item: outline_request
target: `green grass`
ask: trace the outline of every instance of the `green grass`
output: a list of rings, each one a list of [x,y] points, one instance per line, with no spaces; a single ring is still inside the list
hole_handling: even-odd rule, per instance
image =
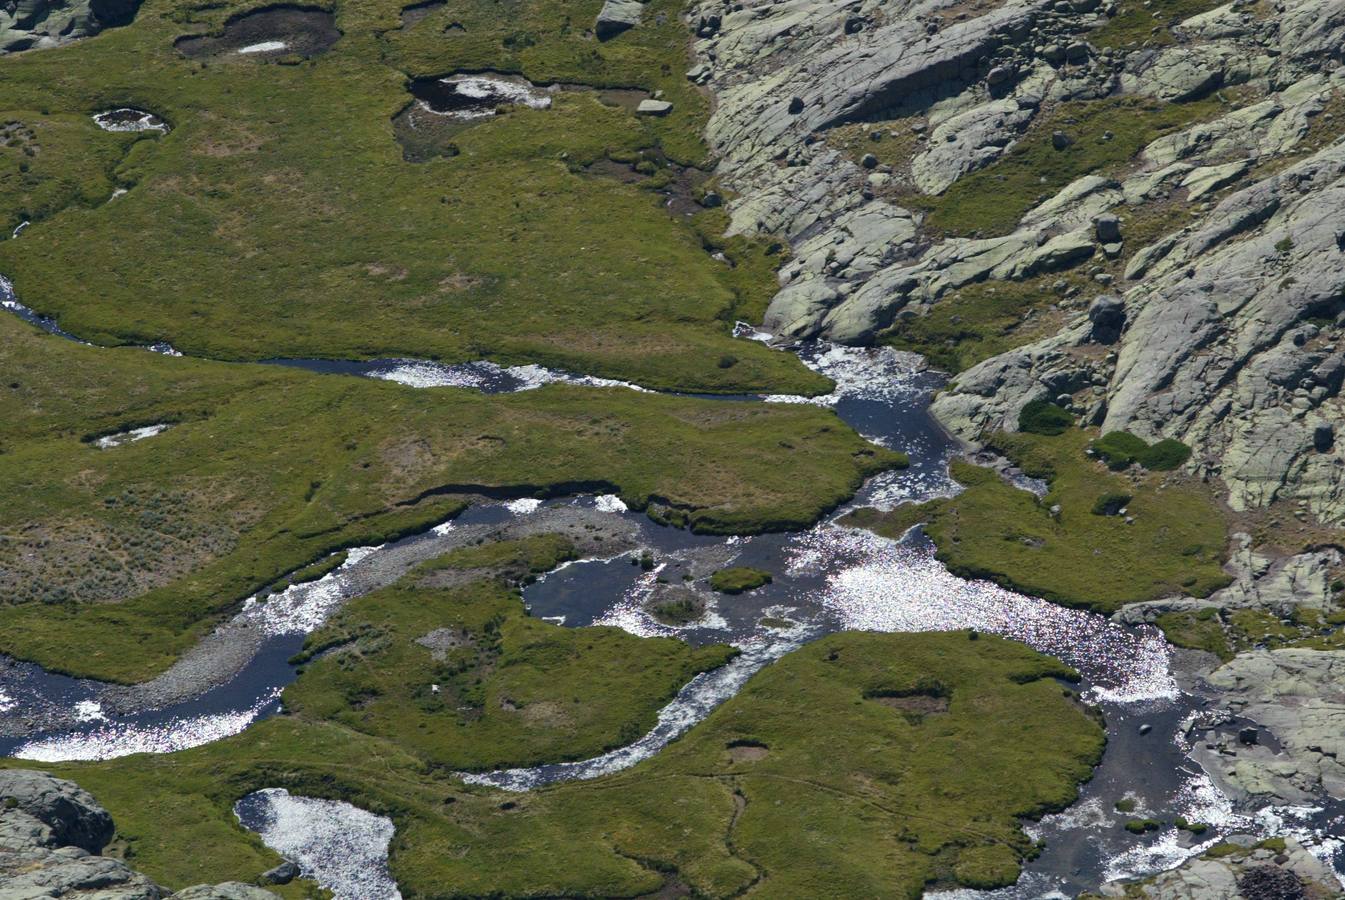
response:
[[[111,133],[101,130],[88,116],[64,113],[0,110],[0,237],[7,237],[23,221],[38,223],[73,205],[92,206],[107,202],[115,187],[111,174],[134,142],[145,138],[145,134]]]
[[[988,167],[962,177],[941,196],[923,201],[929,212],[925,226],[937,232],[962,235],[977,233],[986,236],[1010,232],[1025,212],[1083,175],[1116,173],[1153,139],[1215,113],[1220,107],[1216,99],[1180,104],[1167,104],[1135,97],[1096,101],[1078,101],[1060,105],[1039,118],[1010,151]],[[1052,147],[1052,134],[1059,129],[1074,139],[1063,151]],[[1109,141],[1102,138],[1107,130],[1114,135]]]
[[[455,550],[422,566],[424,572],[440,569],[477,570],[508,582],[518,581],[551,570],[563,562],[572,560],[577,556],[572,542],[564,535],[547,533],[516,540],[492,541]]]
[[[590,757],[635,740],[654,726],[658,709],[698,672],[721,665],[736,653],[724,644],[695,649],[676,639],[639,639],[617,628],[564,628],[524,615],[519,597],[497,583],[483,580],[455,589],[417,588],[410,577],[401,583],[350,602],[329,625],[312,635],[306,645],[306,655],[339,648],[305,664],[302,678],[284,695],[287,708],[300,717],[336,722],[357,732],[388,738],[437,766],[458,770],[527,765]],[[446,639],[438,651],[416,642],[433,631]],[[508,548],[510,541],[484,546]]]
[[[1089,435],[1074,429],[1053,438],[1027,434],[993,436],[990,444],[1033,475],[1049,479],[1049,493],[1042,499],[1008,484],[992,471],[954,461],[952,474],[967,489],[956,497],[900,507],[890,514],[864,509],[842,520],[895,538],[920,521],[938,547],[938,556],[954,571],[967,577],[986,577],[1016,589],[1060,603],[1110,612],[1125,604],[1182,593],[1203,597],[1229,581],[1221,567],[1228,531],[1213,496],[1201,485],[1155,475],[1136,481],[1112,474],[1083,454]],[[1127,506],[1129,525],[1122,517],[1095,515],[1092,509],[1106,494],[1132,494]],[[1059,516],[1050,511],[1059,504]]]
[[[881,338],[884,342],[900,349],[923,353],[935,367],[956,374],[989,358],[1051,334],[1059,324],[1058,318],[1045,312],[1059,298],[1050,290],[1046,279],[1033,279],[1026,282],[988,282],[970,285],[943,297],[924,314],[899,319]]]
[[[1101,754],[1104,732],[1059,689],[1068,670],[1020,645],[985,636],[970,643],[966,634],[894,635],[834,634],[788,656],[756,676],[741,693],[651,760],[618,775],[521,794],[465,788],[404,743],[363,735],[340,724],[291,715],[261,723],[241,736],[186,752],[89,764],[45,766],[86,786],[111,812],[136,865],[167,886],[253,876],[275,859],[234,822],[229,807],[237,797],[260,787],[283,786],[304,794],[344,799],[395,819],[392,870],[407,896],[634,896],[677,884],[706,897],[730,897],[752,886],[760,896],[919,896],[928,884],[996,886],[1016,878],[1019,862],[1035,850],[1019,821],[1069,804]],[[932,680],[948,689],[949,708],[916,722],[868,695]],[[759,748],[749,757],[731,751],[745,744]],[[488,691],[504,668],[486,678]]]
[[[711,576],[710,585],[713,590],[727,594],[738,594],[755,589],[771,582],[773,577],[769,572],[752,567],[738,566],[715,571]]]
[[[1148,4],[1126,0],[1121,6],[1118,13],[1089,35],[1089,42],[1100,48],[1129,48],[1143,45],[1164,46],[1174,43],[1176,39],[1170,27],[1194,16],[1211,10],[1220,5],[1216,0],[1152,0]]]
[[[752,314],[774,282],[770,264],[732,268],[710,257],[698,225],[670,215],[647,189],[580,171],[593,160],[650,149],[676,161],[705,161],[698,134],[707,103],[685,79],[686,37],[674,0],[655,0],[646,11],[650,25],[603,44],[582,37],[602,1],[514,3],[507,17],[486,0],[458,3],[435,14],[472,23],[470,36],[445,39],[430,18],[404,33],[396,30],[400,3],[378,0],[336,10],[343,37],[328,53],[297,66],[246,59],[187,60],[171,47],[174,37],[215,27],[240,3],[209,7],[150,0],[134,25],[56,51],[7,57],[1,64],[10,118],[35,131],[44,149],[14,185],[10,147],[0,155],[0,222],[31,208],[42,220],[15,242],[0,241],[0,265],[28,304],[96,343],[168,341],[190,355],[243,360],[280,356],[371,357],[400,355],[542,363],[670,388],[704,391],[825,391],[826,382],[791,356],[728,335],[733,317]],[[420,164],[403,161],[390,121],[407,102],[406,77],[464,69],[518,70],[538,80],[663,89],[677,107],[668,119],[640,119],[585,92],[560,92],[551,110],[517,110],[463,131],[455,140],[461,155]],[[86,114],[123,103],[151,109],[174,124],[171,135],[141,140],[99,133]],[[125,196],[103,204],[114,185],[130,188]]]
[[[1239,653],[1258,647],[1271,649],[1292,648],[1308,648],[1322,650],[1339,650],[1345,647],[1345,632],[1341,629],[1342,618],[1339,614],[1325,615],[1319,610],[1296,608],[1291,618],[1283,620],[1269,611],[1261,609],[1222,610],[1207,608],[1192,612],[1172,612],[1159,617],[1156,622],[1170,642],[1177,646],[1208,651],[1227,661]]]
[[[314,375],[290,369],[167,358],[135,349],[100,350],[45,336],[9,316],[0,317],[0,366],[13,379],[0,388],[0,490],[9,499],[0,510],[0,573],[8,602],[0,608],[0,650],[60,670],[115,680],[139,680],[160,671],[242,598],[286,574],[345,547],[379,542],[442,520],[464,507],[459,493],[476,485],[510,487],[525,495],[597,489],[617,491],[632,507],[674,506],[685,524],[700,531],[743,532],[800,527],[839,503],[871,472],[901,462],[898,456],[866,443],[831,413],[812,407],[720,402],[557,386],[497,398],[457,389],[418,390],[376,380]],[[80,439],[138,422],[177,422],[158,437],[100,451]]]

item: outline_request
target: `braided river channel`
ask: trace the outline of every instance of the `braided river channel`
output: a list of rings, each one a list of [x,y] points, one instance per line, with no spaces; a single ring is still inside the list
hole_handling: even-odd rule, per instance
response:
[[[524,589],[530,613],[565,626],[612,625],[640,635],[674,636],[694,644],[729,642],[743,651],[732,663],[696,677],[661,711],[656,728],[633,743],[594,759],[499,772],[462,773],[465,781],[521,792],[557,781],[592,778],[635,765],[695,726],[767,664],[806,642],[840,630],[909,632],[971,629],[1019,640],[1078,669],[1084,699],[1101,707],[1109,739],[1103,760],[1073,806],[1025,826],[1045,846],[1014,887],[993,891],[954,891],[941,898],[1069,897],[1109,879],[1140,876],[1174,866],[1232,833],[1293,835],[1341,872],[1342,809],[1309,808],[1238,809],[1187,755],[1204,701],[1179,688],[1172,649],[1152,626],[1134,627],[948,572],[918,528],[896,542],[834,523],[853,506],[890,507],[955,492],[947,462],[962,450],[928,413],[930,397],[946,380],[913,353],[812,344],[795,349],[806,364],[835,380],[837,388],[824,398],[723,396],[721,402],[824,403],[869,440],[909,453],[911,466],[871,478],[851,502],[809,530],[747,537],[702,536],[656,524],[611,495],[483,500],[453,520],[387,545],[352,549],[344,563],[322,578],[246,602],[238,613],[154,682],[128,687],[70,678],[0,657],[0,755],[43,761],[102,759],[142,752],[172,752],[225,738],[280,710],[280,693],[297,675],[288,660],[341,603],[393,582],[413,566],[508,523],[533,517],[620,516],[657,562],[651,571],[632,564],[632,554],[568,563]],[[343,803],[292,796],[279,789],[248,795],[235,808],[241,822],[339,897],[366,900],[400,896],[386,866],[393,823]],[[378,377],[422,388],[465,387],[492,393],[528,390],[555,380],[625,390],[639,387],[529,366],[505,368],[489,363],[446,365],[406,360],[355,362],[275,360],[338,377]],[[753,565],[774,573],[774,582],[748,594],[712,601],[700,619],[680,628],[661,624],[645,608],[660,579],[669,582],[727,565]],[[1139,836],[1121,827],[1134,816],[1209,823],[1199,837],[1170,827]],[[51,332],[69,336],[21,304],[0,278],[0,305]],[[1020,487],[1040,493],[1045,487],[1009,469],[1002,474]],[[1135,812],[1122,814],[1112,807],[1120,796],[1134,799]],[[158,431],[144,427],[120,440],[153,440]],[[743,339],[765,338],[740,325]]]

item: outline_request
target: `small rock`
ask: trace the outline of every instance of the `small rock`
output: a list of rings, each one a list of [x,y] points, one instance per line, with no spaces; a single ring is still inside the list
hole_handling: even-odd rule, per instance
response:
[[[1065,132],[1057,130],[1052,133],[1052,145],[1055,150],[1064,150],[1074,142]]]
[[[641,100],[636,110],[637,115],[660,117],[665,116],[673,110],[673,103],[667,101],[650,99]]]
[[[1148,723],[1140,724],[1138,731],[1140,735],[1145,735],[1149,734],[1152,730],[1152,726]]]
[[[795,96],[790,101],[788,108],[788,112],[791,114],[796,115],[802,112],[805,106],[805,104],[802,98]]]
[[[262,883],[282,885],[287,884],[294,880],[300,873],[299,867],[292,861],[286,860],[262,874],[261,879]]]
[[[862,156],[861,165],[867,169],[873,169],[877,167],[879,161],[875,155],[871,153],[867,153]]]
[[[994,66],[988,73],[986,77],[987,82],[991,87],[1001,85],[1012,79],[1014,72],[1012,68],[1008,66]]]
[[[1334,426],[1330,423],[1321,423],[1315,426],[1313,433],[1313,448],[1319,452],[1326,452],[1330,450],[1334,443]]]
[[[700,204],[706,208],[716,208],[722,206],[722,199],[721,195],[714,191],[707,191],[700,200]]]

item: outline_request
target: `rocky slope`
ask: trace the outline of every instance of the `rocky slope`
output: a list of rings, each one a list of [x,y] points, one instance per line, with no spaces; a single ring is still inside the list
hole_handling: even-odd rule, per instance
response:
[[[1173,29],[1176,44],[1128,50],[1092,47],[1089,35],[1125,9],[1115,2],[906,3],[894,5],[755,2],[725,8],[713,0],[700,7],[702,63],[688,75],[714,89],[719,101],[709,134],[722,155],[721,180],[739,195],[730,205],[734,232],[783,235],[795,251],[764,324],[781,337],[821,336],[844,342],[870,342],[899,316],[919,315],[951,291],[987,280],[1018,282],[1115,257],[1126,262],[1108,309],[1115,325],[1096,335],[1083,304],[1064,303],[1066,324],[1051,336],[997,356],[962,374],[935,410],[956,434],[972,441],[985,429],[1015,428],[1018,411],[1029,401],[1066,396],[1088,422],[1152,438],[1175,437],[1201,450],[1193,467],[1224,480],[1234,509],[1258,508],[1278,499],[1302,500],[1313,514],[1333,524],[1345,520],[1339,460],[1329,452],[1345,353],[1337,351],[1336,316],[1345,311],[1341,231],[1330,212],[1340,204],[1345,147],[1333,141],[1308,154],[1302,145],[1317,120],[1330,133],[1330,104],[1344,76],[1338,70],[1345,3],[1317,0],[1267,7],[1237,2],[1194,16]],[[950,238],[927,230],[918,204],[901,205],[912,194],[934,197],[999,158],[1062,104],[1127,97],[1179,104],[1217,90],[1226,101],[1217,114],[1152,142],[1121,171],[1085,175],[1028,211],[1009,234]],[[913,122],[918,134],[904,168],[855,159],[830,138],[836,125],[863,120]],[[1161,209],[1175,199],[1190,207],[1190,218],[1141,248],[1122,233],[1116,215]],[[1109,135],[1056,133],[1058,141],[1099,140]],[[1098,339],[1114,344],[1107,352],[1089,352]]]
[[[158,900],[169,897],[179,900],[274,900],[275,894],[257,887],[235,882],[190,887],[175,893],[161,887],[120,860],[99,855],[114,835],[114,820],[92,797],[75,784],[35,770],[0,770],[0,900],[32,900],[36,898],[87,898],[99,900]]]

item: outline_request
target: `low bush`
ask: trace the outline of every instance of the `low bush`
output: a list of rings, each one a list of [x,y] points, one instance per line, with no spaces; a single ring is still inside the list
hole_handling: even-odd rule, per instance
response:
[[[1074,419],[1066,410],[1051,402],[1042,400],[1029,402],[1020,412],[1018,424],[1019,430],[1028,433],[1052,436],[1061,434],[1074,424]]]

